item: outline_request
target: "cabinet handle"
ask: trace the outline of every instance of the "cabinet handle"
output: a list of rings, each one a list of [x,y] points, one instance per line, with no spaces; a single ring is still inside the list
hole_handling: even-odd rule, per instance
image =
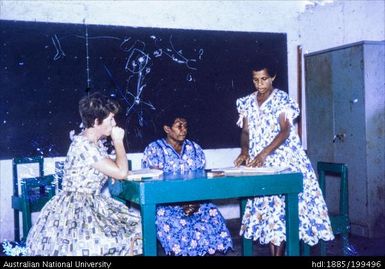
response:
[[[340,134],[335,134],[333,138],[333,142],[334,144],[337,140],[343,142],[344,142],[344,137],[345,139],[346,135],[345,133],[338,133]]]

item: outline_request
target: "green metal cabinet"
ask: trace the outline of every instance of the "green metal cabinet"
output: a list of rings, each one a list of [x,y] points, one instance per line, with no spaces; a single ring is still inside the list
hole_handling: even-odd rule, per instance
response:
[[[321,51],[305,54],[306,107],[307,125],[307,152],[315,168],[317,161],[347,163],[349,170],[349,199],[350,217],[352,224],[352,233],[368,237],[376,237],[385,236],[385,167],[384,163],[385,155],[384,151],[385,147],[385,104],[385,69],[384,56],[385,41],[363,41]],[[338,209],[339,200],[339,182],[331,181],[326,185],[327,203],[329,208],[332,212]]]

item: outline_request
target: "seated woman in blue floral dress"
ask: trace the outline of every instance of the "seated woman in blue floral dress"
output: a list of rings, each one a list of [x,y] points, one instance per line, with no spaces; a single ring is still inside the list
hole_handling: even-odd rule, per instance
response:
[[[215,205],[211,203],[191,203],[187,204],[174,204],[158,206],[156,222],[157,226],[157,237],[165,251],[167,255],[188,256],[202,256],[208,254],[213,254],[217,251],[225,253],[233,247],[231,236],[225,224],[225,220]],[[204,169],[205,165],[205,156],[201,147],[194,142],[186,139],[187,131],[187,122],[185,118],[177,114],[170,114],[164,117],[164,124],[163,128],[167,138],[159,139],[151,143],[146,147],[142,161],[142,168],[154,168],[161,169],[165,172],[185,172],[193,170]]]

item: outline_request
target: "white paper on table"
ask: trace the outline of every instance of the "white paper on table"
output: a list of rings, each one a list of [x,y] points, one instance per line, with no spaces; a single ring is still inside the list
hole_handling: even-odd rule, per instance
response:
[[[127,176],[127,180],[140,180],[144,178],[153,178],[155,179],[161,177],[163,174],[163,170],[146,168],[145,169],[141,169],[129,171],[129,175]]]
[[[284,171],[288,169],[287,167],[251,167],[242,166],[238,167],[229,167],[213,169],[211,171],[215,172],[216,171],[222,171],[227,175],[237,175],[258,174],[273,174],[278,173]]]

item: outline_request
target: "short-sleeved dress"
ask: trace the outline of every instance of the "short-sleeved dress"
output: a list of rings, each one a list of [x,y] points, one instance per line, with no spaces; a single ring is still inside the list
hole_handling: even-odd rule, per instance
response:
[[[293,171],[304,173],[303,192],[299,194],[299,217],[300,221],[299,236],[304,242],[310,245],[316,245],[320,239],[327,241],[334,239],[326,205],[318,183],[317,177],[307,156],[303,149],[299,138],[293,126],[293,121],[299,114],[298,105],[283,91],[274,89],[266,101],[259,107],[255,93],[238,99],[236,103],[237,109],[240,116],[238,123],[242,128],[242,118],[247,117],[249,129],[249,154],[252,159],[273,141],[280,130],[279,115],[284,112],[291,125],[290,135],[282,145],[266,157],[264,167],[286,167]],[[242,222],[240,234],[249,239],[259,240],[262,245],[271,242],[277,246],[286,239],[285,212],[285,205],[284,196],[264,196],[248,200]]]
[[[223,217],[215,205],[211,203],[201,203],[199,211],[189,216],[185,215],[183,209],[180,205],[164,205],[157,207],[157,215],[156,219],[157,229],[157,237],[165,251],[169,255],[171,254],[179,256],[202,256],[206,254],[214,254],[216,251],[225,252],[233,247],[231,235],[227,228]],[[159,139],[146,147],[142,161],[142,168],[153,167],[157,167],[161,169],[165,172],[187,172],[189,171],[203,169],[205,165],[205,159],[204,152],[198,144],[187,139],[183,142],[181,154],[177,153],[164,139]]]
[[[101,143],[97,144],[91,142],[82,135],[74,137],[65,161],[62,188],[42,209],[36,222],[32,227],[26,240],[27,255],[34,256],[68,256],[137,255],[142,253],[142,241],[141,220],[139,216],[120,202],[101,194],[101,189],[108,179],[104,174],[93,168],[91,164],[107,157],[107,153]]]

